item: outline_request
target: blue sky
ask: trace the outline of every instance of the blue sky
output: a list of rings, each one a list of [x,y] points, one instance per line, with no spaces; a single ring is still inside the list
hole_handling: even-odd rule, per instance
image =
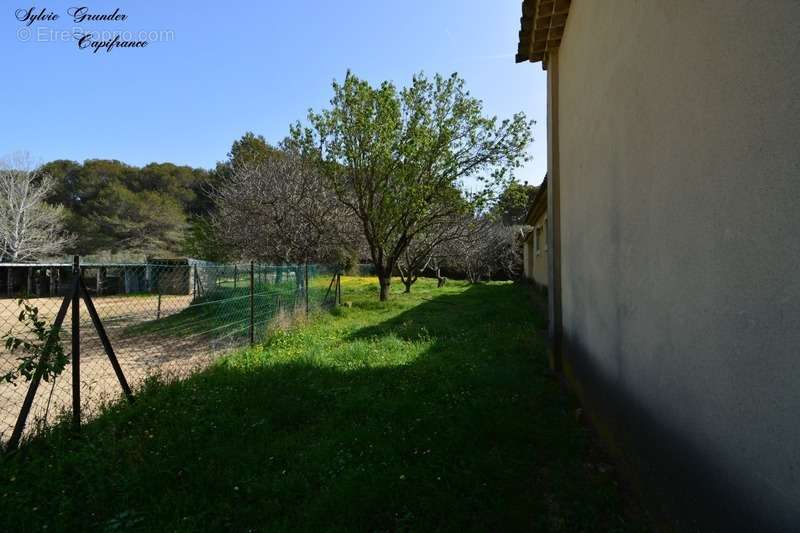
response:
[[[388,79],[405,86],[415,72],[448,74],[455,71],[464,77],[472,94],[482,99],[487,113],[506,118],[520,109],[537,122],[530,154],[534,158],[516,177],[538,184],[546,171],[546,119],[545,74],[539,65],[514,63],[520,12],[519,0],[407,0],[402,2],[381,0],[217,2],[201,0],[89,2],[51,1],[44,3],[5,2],[0,15],[0,34],[4,83],[0,84],[0,156],[23,149],[38,160],[112,158],[136,165],[165,161],[209,168],[226,156],[232,142],[249,129],[275,143],[287,134],[289,122],[305,118],[308,108],[324,108],[331,96],[330,81],[343,78],[347,69],[375,83]],[[73,5],[86,5],[92,13],[112,12],[116,7],[129,16],[125,22],[83,23],[76,26],[89,30],[168,31],[172,40],[153,42],[145,49],[121,49],[96,54],[78,48],[75,39],[58,40],[49,30],[67,30],[68,36],[76,25],[66,12]],[[59,13],[59,21],[33,23],[29,41],[13,11],[33,5]]]

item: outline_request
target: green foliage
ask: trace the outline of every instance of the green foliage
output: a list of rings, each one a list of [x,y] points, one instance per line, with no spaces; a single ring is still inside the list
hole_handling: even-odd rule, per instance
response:
[[[501,193],[492,209],[492,213],[496,219],[508,226],[524,224],[526,215],[537,190],[535,186],[530,185],[516,181],[511,181]]]
[[[114,252],[135,252],[146,254],[172,255],[181,249],[186,224],[185,213],[177,199],[164,193],[152,190],[133,191],[118,182],[113,182],[103,189],[96,202],[96,212],[91,218],[99,231],[96,241],[102,249]]]
[[[215,230],[208,216],[194,216],[189,222],[188,230],[183,245],[183,254],[189,257],[197,258],[201,258],[205,260],[219,262],[226,262],[233,259],[230,249]]]
[[[48,173],[56,178],[57,185],[53,195],[48,199],[51,203],[62,204],[78,216],[85,217],[95,212],[93,206],[96,199],[106,185],[114,181],[124,184],[132,180],[136,169],[119,161],[90,159],[81,164],[73,161],[59,160],[46,164],[42,167],[42,171]]]
[[[78,238],[75,247],[67,252],[86,255],[121,251],[146,255],[175,255],[181,252],[188,228],[186,221],[189,217],[202,217],[208,213],[210,203],[205,188],[209,178],[208,171],[166,163],[152,163],[140,168],[114,160],[87,160],[82,163],[58,159],[43,166],[42,170],[56,178],[56,186],[48,201],[54,204],[63,204],[68,211],[66,228]]]
[[[345,247],[340,247],[336,249],[333,260],[335,268],[337,268],[342,274],[352,274],[358,269],[360,257],[358,251]]]
[[[315,317],[312,323],[273,335],[266,345],[237,353],[195,377],[172,384],[149,383],[133,405],[117,404],[75,436],[65,425],[0,463],[0,531],[104,531],[116,528],[147,531],[639,531],[648,529],[627,516],[612,475],[592,446],[590,435],[573,418],[574,405],[547,371],[544,317],[520,286],[498,283],[470,286],[454,281],[438,291],[433,280],[420,280],[413,295],[394,294],[393,302],[376,302],[376,278],[344,278],[343,297],[353,305]]]
[[[211,177],[214,182],[218,182],[230,177],[236,168],[252,167],[257,166],[267,161],[272,157],[280,156],[280,150],[270,145],[262,135],[256,135],[252,132],[247,131],[241,138],[234,141],[227,155],[227,160],[218,163],[215,169],[211,171]]]
[[[24,299],[20,299],[17,303],[21,308],[18,319],[26,333],[20,336],[12,330],[5,334],[2,338],[5,344],[5,349],[11,353],[23,353],[17,359],[19,363],[17,368],[0,375],[0,382],[14,383],[22,376],[27,382],[32,379],[37,368],[41,366],[42,378],[46,381],[53,379],[63,371],[69,359],[64,352],[60,339],[60,329],[49,325],[39,314],[38,307],[32,305]]]
[[[438,75],[430,79],[421,74],[414,77],[410,86],[399,90],[388,81],[376,87],[348,72],[343,83],[334,82],[330,108],[308,115],[309,126],[294,125],[292,137],[308,154],[316,156],[338,197],[361,221],[372,258],[383,287],[380,298],[387,296],[386,288],[399,257],[414,238],[433,225],[482,207],[491,199],[497,188],[513,177],[513,171],[525,160],[525,151],[531,139],[531,125],[521,113],[503,121],[484,116],[481,101],[469,95],[463,80],[454,74],[449,77]],[[461,188],[462,179],[473,177],[483,184],[480,189],[469,194]]]
[[[257,165],[264,162],[271,157],[277,156],[280,152],[266,142],[265,138],[260,135],[256,136],[253,132],[246,132],[241,139],[234,141],[229,154],[229,165],[233,168],[250,165]]]

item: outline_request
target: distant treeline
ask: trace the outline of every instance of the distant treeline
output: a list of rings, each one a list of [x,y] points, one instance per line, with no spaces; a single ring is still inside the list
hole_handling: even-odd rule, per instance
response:
[[[87,160],[82,163],[64,160],[58,160],[45,164],[41,170],[55,178],[55,186],[48,199],[51,204],[64,206],[68,210],[64,228],[76,236],[74,248],[67,252],[85,255],[106,253],[117,254],[175,254],[180,252],[185,243],[186,233],[194,217],[201,217],[209,211],[210,204],[205,190],[211,173],[207,170],[175,165],[170,163],[152,163],[140,168],[114,160]]]
[[[64,206],[67,212],[64,228],[76,237],[74,245],[65,252],[83,255],[164,256],[190,255],[212,260],[225,260],[225,247],[215,243],[208,221],[214,205],[208,194],[214,184],[229,174],[232,166],[273,150],[262,137],[249,133],[234,143],[226,161],[219,163],[211,170],[165,163],[152,163],[140,168],[115,160],[90,159],[82,163],[66,160],[56,160],[42,166],[41,171],[55,178],[56,185],[48,198],[48,203]]]
[[[174,256],[185,255],[211,260],[226,260],[231,251],[219,241],[209,222],[215,207],[209,191],[228,176],[235,166],[264,161],[277,150],[261,136],[247,133],[234,142],[226,160],[210,170],[166,163],[152,163],[142,167],[133,166],[117,160],[90,159],[82,163],[66,160],[56,160],[43,165],[41,171],[55,178],[55,187],[47,199],[50,204],[64,206],[66,212],[65,229],[76,237],[67,253],[88,256]],[[494,210],[506,225],[523,223],[527,206],[537,188],[513,181],[500,196]]]

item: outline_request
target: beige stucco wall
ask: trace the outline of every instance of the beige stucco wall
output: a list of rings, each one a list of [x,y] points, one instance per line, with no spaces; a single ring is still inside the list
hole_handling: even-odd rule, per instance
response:
[[[547,216],[544,212],[536,221],[523,244],[523,258],[524,274],[527,279],[534,282],[541,287],[546,287],[548,284],[548,261],[547,256],[548,250],[546,228],[546,220]],[[537,227],[540,231],[541,246],[537,254],[535,247],[535,234]]]
[[[532,260],[533,256],[533,239],[532,235],[528,235],[522,245],[523,247],[523,261],[524,277],[529,280],[533,280],[533,264]]]
[[[539,253],[536,253],[532,246],[532,279],[539,285],[545,287],[548,285],[547,263],[547,251],[548,251],[545,227],[546,214],[544,214],[535,222],[534,231],[540,227],[540,237],[541,241]],[[530,241],[533,242],[533,236]]]
[[[559,55],[559,112],[562,296],[565,357],[572,357],[579,375],[619,392],[620,403],[667,436],[658,452],[680,467],[696,463],[709,468],[697,476],[716,477],[721,489],[779,527],[800,527],[800,2],[792,0],[614,0],[573,0]],[[741,507],[711,510],[737,517]],[[692,484],[676,475],[675,483]]]

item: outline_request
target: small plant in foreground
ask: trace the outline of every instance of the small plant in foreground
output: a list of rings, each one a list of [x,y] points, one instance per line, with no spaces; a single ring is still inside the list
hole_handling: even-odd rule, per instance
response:
[[[16,384],[16,380],[22,377],[28,382],[32,379],[38,366],[42,365],[42,377],[46,382],[56,377],[63,371],[68,361],[68,355],[64,352],[60,339],[60,328],[48,324],[46,320],[40,316],[38,308],[21,298],[17,303],[22,308],[18,316],[18,320],[32,335],[33,341],[31,335],[19,336],[11,330],[2,337],[5,342],[5,348],[12,353],[23,353],[16,359],[20,362],[17,368],[0,375],[0,382],[6,382]]]

